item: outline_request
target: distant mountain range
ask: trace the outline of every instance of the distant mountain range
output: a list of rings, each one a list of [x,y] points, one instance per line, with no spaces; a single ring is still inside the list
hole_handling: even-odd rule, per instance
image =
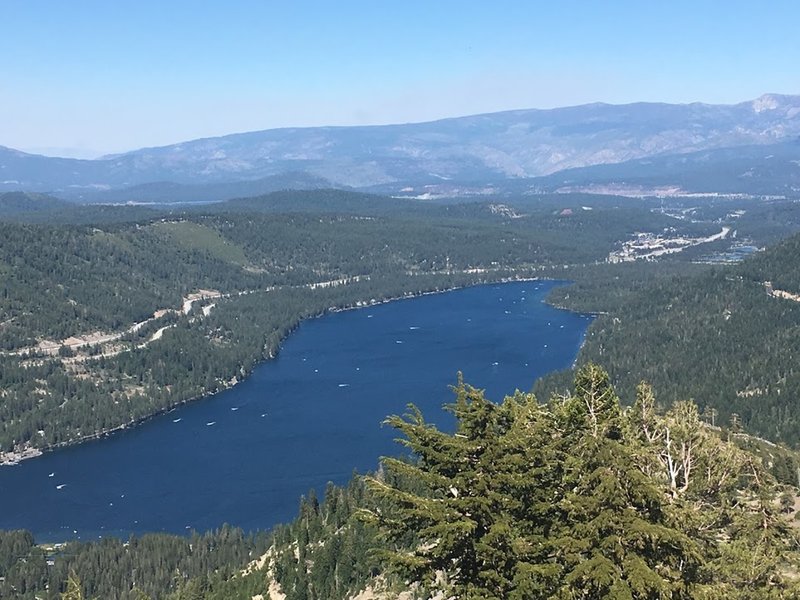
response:
[[[597,165],[560,171],[551,175],[527,181],[529,188],[544,192],[574,192],[607,193],[621,195],[678,195],[682,193],[705,193],[800,196],[800,137],[788,141],[764,145],[739,146],[688,153],[656,156],[613,164]]]
[[[654,168],[662,179],[688,163],[702,177],[702,162],[733,161],[734,180],[746,178],[750,160],[764,155],[761,147],[778,145],[785,169],[800,171],[800,145],[793,142],[800,137],[800,96],[766,95],[755,100],[733,105],[636,103],[627,105],[594,104],[547,110],[520,110],[403,125],[274,129],[198,140],[89,160],[45,157],[0,147],[0,191],[20,190],[46,192],[74,200],[113,202],[207,201],[290,188],[344,187],[423,196],[427,190],[456,194],[545,186],[576,185],[555,172],[619,164],[619,169],[567,172],[585,186],[589,175],[605,177],[604,185]],[[793,183],[780,180],[780,189],[792,189]],[[731,172],[727,172],[725,186],[731,188]]]

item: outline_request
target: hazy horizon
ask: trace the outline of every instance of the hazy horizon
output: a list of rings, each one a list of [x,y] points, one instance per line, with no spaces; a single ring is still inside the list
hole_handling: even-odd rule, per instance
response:
[[[598,102],[617,104],[644,102],[735,104],[768,93],[800,93],[800,81],[793,63],[800,50],[794,27],[800,7],[790,2],[775,2],[767,12],[745,2],[727,2],[723,12],[712,2],[677,2],[659,7],[625,1],[609,6],[581,2],[559,7],[511,0],[499,7],[446,0],[432,5],[416,2],[393,6],[354,1],[334,5],[308,0],[290,5],[274,5],[248,0],[208,7],[182,0],[166,5],[147,0],[128,6],[89,0],[76,5],[34,0],[6,6],[7,30],[0,42],[4,76],[0,105],[0,144],[24,151],[85,158],[241,132],[290,127],[396,124],[528,108],[544,109]]]
[[[218,136],[203,136],[199,138],[183,139],[152,146],[135,147],[113,151],[102,151],[85,148],[63,147],[46,147],[12,148],[26,153],[58,158],[71,158],[87,160],[95,160],[111,155],[122,154],[150,147],[164,147],[194,141],[201,139],[248,133],[273,129],[301,129],[317,127],[336,127],[385,126],[432,122],[436,121],[492,113],[472,113],[468,114],[447,116],[426,121],[407,121],[403,123],[395,122],[377,123],[365,125],[361,124],[298,126],[289,125],[261,130],[238,131],[223,133]],[[568,105],[544,108],[536,107],[523,107],[491,112],[511,112],[523,110],[548,110],[593,104],[593,101],[579,105]],[[757,98],[748,98],[739,101],[723,104],[734,105],[754,100]],[[778,94],[770,92],[766,92],[758,96],[773,95],[800,95],[800,94]],[[691,101],[677,104],[691,104],[695,103],[708,104],[701,101]],[[637,100],[630,103],[637,103]]]

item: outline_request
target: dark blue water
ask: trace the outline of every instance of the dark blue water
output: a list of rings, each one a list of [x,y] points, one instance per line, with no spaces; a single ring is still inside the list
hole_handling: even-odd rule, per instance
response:
[[[362,472],[376,468],[379,456],[401,453],[393,431],[379,424],[389,414],[402,413],[409,402],[417,403],[428,419],[449,427],[449,417],[440,407],[453,399],[448,387],[455,382],[458,369],[473,386],[486,389],[489,398],[499,400],[516,389],[529,390],[537,376],[571,365],[592,317],[555,309],[541,302],[554,282],[524,282],[476,287],[330,315],[305,322],[286,341],[277,359],[261,364],[246,381],[218,395],[194,403],[106,439],[54,452],[13,467],[0,467],[0,529],[27,528],[41,541],[135,532],[205,530],[227,522],[248,529],[267,528],[294,517],[300,496],[313,487],[321,492],[326,482],[346,483],[355,468]]]

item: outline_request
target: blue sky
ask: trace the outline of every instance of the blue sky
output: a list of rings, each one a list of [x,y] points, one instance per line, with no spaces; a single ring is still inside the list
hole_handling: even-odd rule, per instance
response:
[[[735,103],[767,93],[800,93],[799,3],[602,1],[502,1],[308,1],[102,0],[0,0],[0,145],[55,154],[113,152],[235,132],[292,126],[399,123],[518,108],[545,108],[599,101],[618,103],[641,101]]]

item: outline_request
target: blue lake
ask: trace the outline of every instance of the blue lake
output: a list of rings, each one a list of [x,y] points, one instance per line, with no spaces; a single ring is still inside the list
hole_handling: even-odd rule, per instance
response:
[[[327,481],[344,484],[356,469],[363,472],[377,468],[379,456],[401,453],[392,430],[380,425],[386,415],[400,413],[413,401],[430,420],[448,428],[452,423],[440,406],[452,400],[451,385],[460,369],[468,383],[485,390],[494,401],[519,389],[527,391],[539,375],[571,366],[592,317],[556,309],[542,302],[556,282],[534,281],[475,287],[337,313],[306,321],[286,340],[277,358],[259,365],[246,381],[220,394],[193,403],[105,439],[50,453],[12,467],[0,467],[0,529],[27,528],[41,541],[137,532],[205,530],[229,523],[250,530],[268,528],[295,516],[300,496],[313,487],[321,493]]]

